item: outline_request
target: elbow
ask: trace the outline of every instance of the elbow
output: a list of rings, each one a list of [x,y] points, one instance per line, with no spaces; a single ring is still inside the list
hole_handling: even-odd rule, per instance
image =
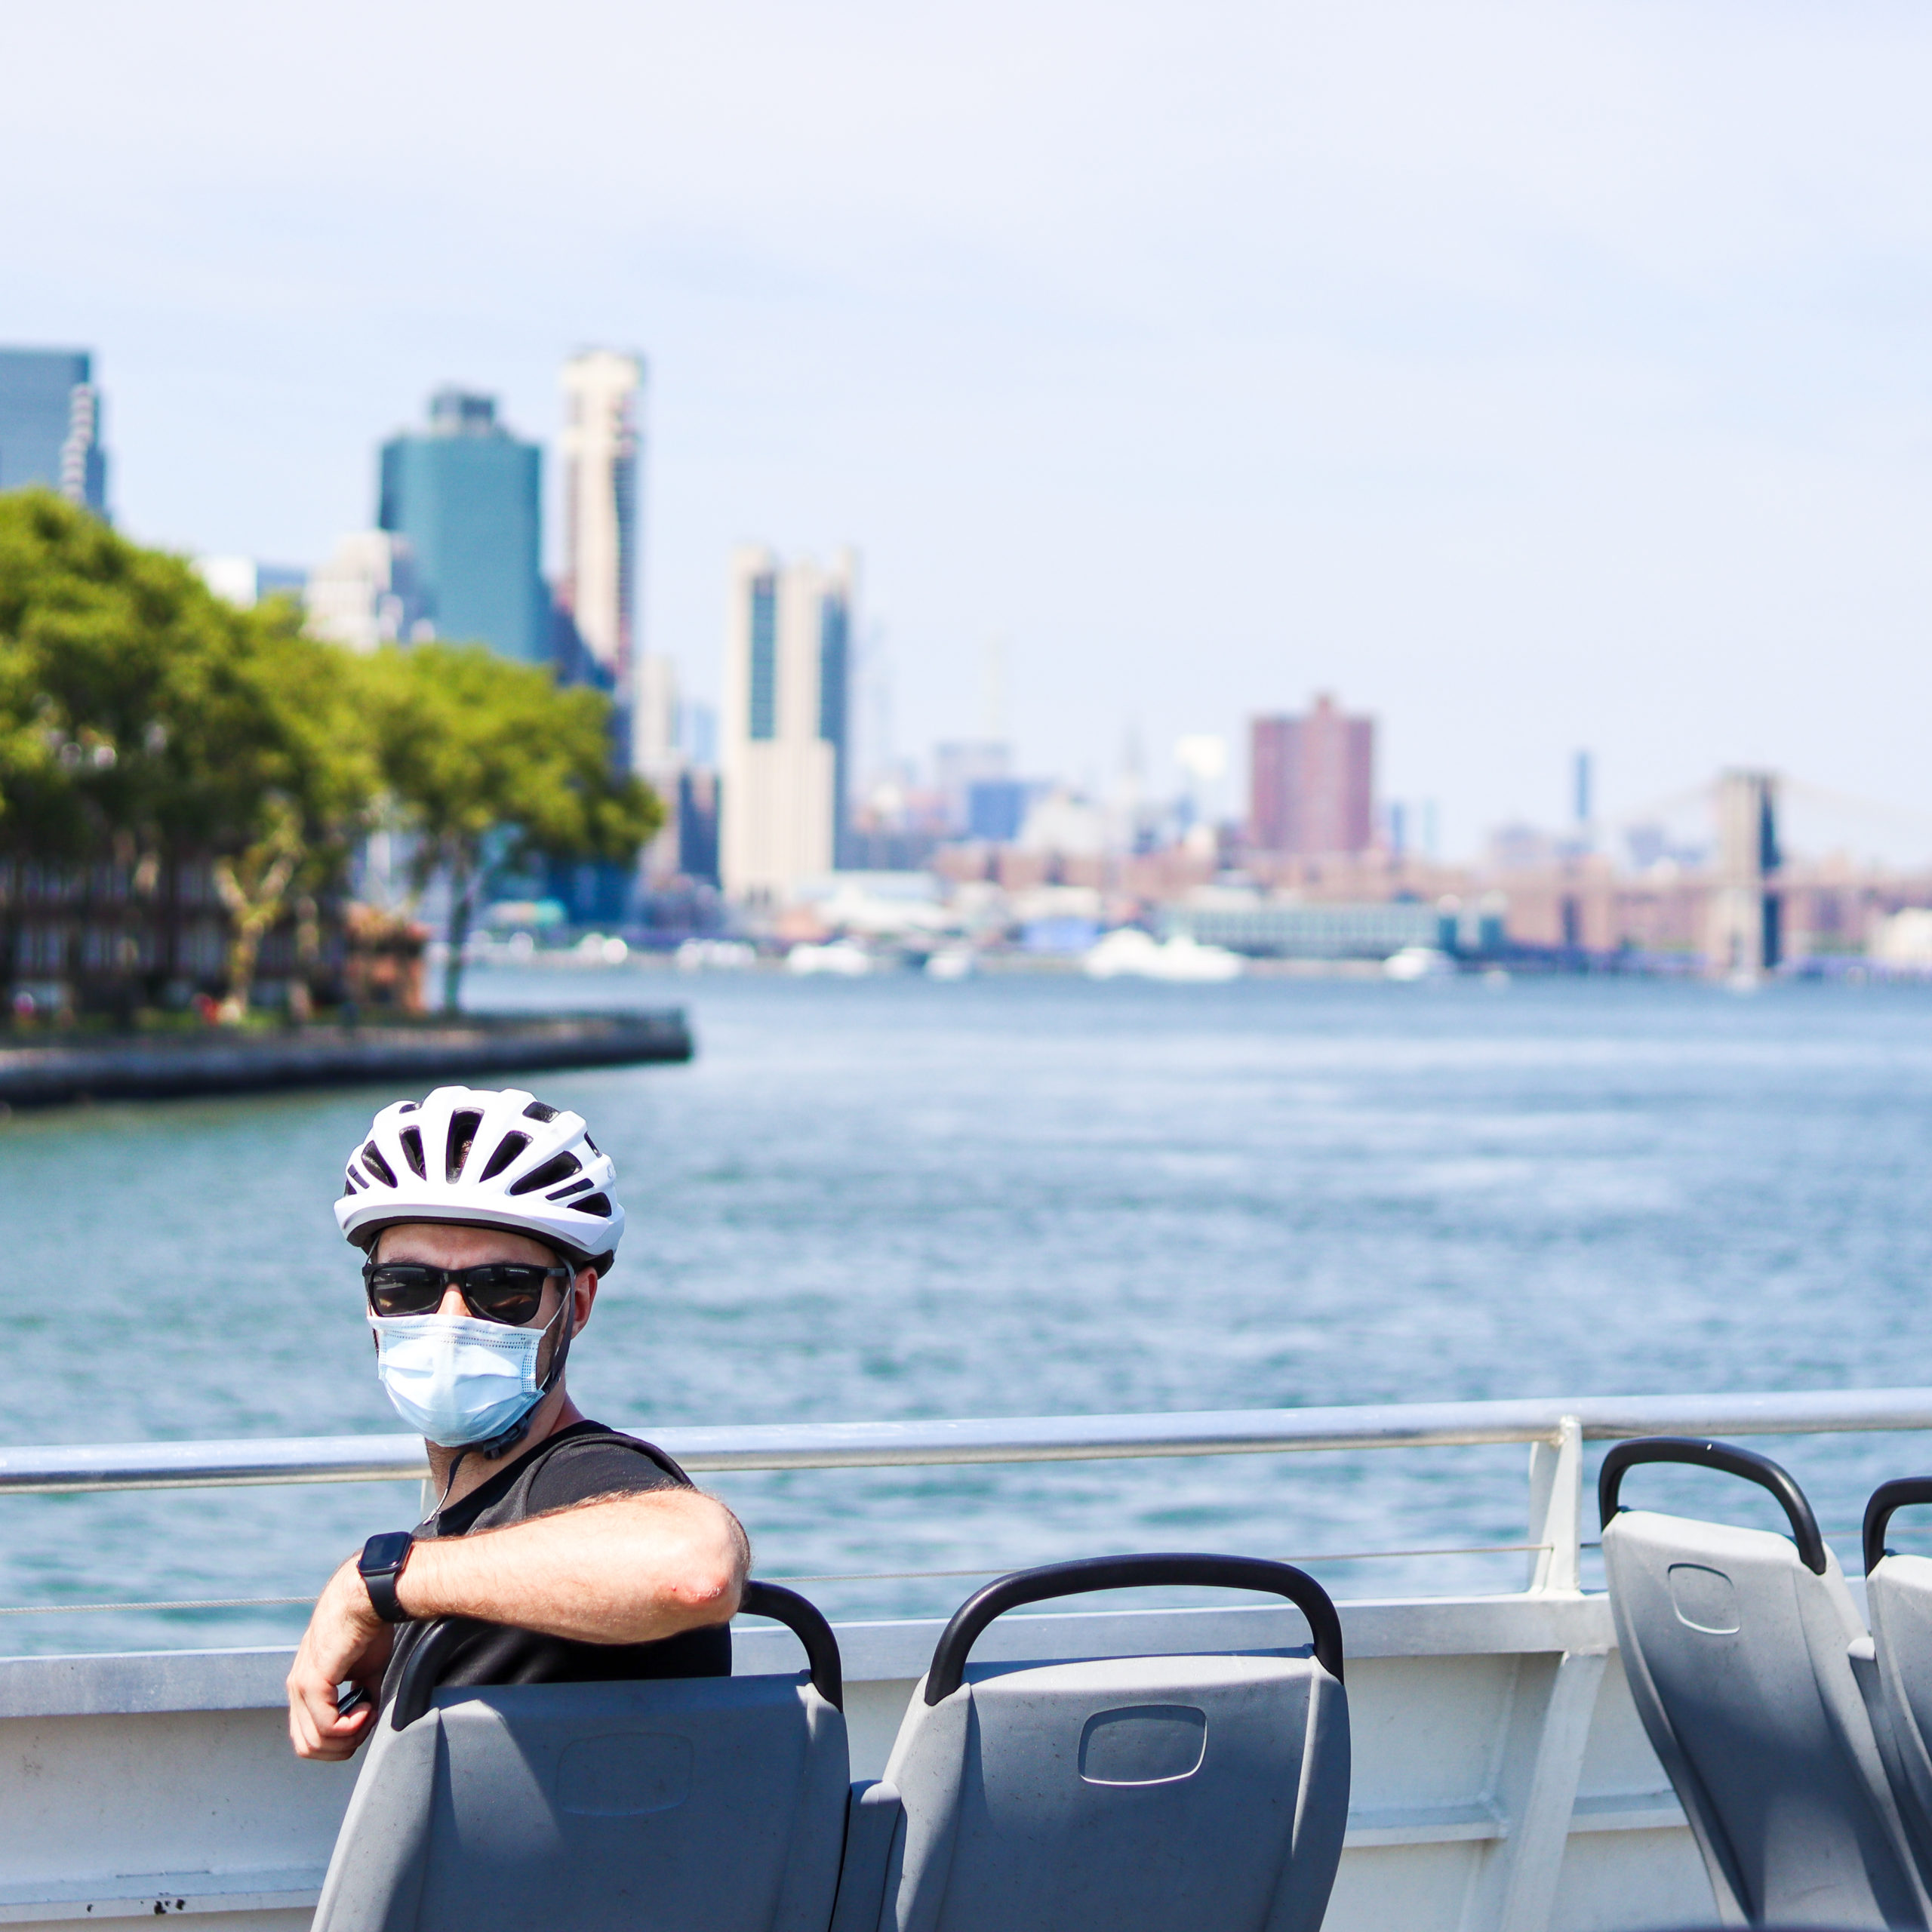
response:
[[[673,1587],[672,1595],[679,1609],[692,1625],[709,1625],[728,1622],[740,1607],[749,1564],[749,1552],[743,1532],[733,1517],[721,1511],[724,1520],[717,1525],[717,1534],[705,1537],[690,1553]]]
[[[669,1594],[683,1620],[695,1627],[728,1622],[740,1607],[744,1579],[741,1567],[734,1562],[721,1561],[697,1563],[685,1571],[674,1584]]]

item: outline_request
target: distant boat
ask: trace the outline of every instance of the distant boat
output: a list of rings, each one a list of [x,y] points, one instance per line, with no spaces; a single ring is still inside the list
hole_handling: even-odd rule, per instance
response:
[[[1389,980],[1398,982],[1410,982],[1454,975],[1455,965],[1447,954],[1435,948],[1419,946],[1404,947],[1384,960],[1383,973]]]
[[[1161,943],[1139,928],[1124,928],[1108,934],[1084,956],[1083,969],[1088,977],[1103,980],[1128,976],[1176,983],[1220,983],[1239,977],[1245,967],[1241,956],[1222,947],[1201,945],[1187,935],[1177,935]]]
[[[866,975],[872,971],[872,960],[863,949],[850,941],[841,940],[824,944],[801,943],[793,945],[786,958],[786,971],[795,974],[856,977]]]
[[[943,948],[932,953],[925,961],[924,971],[928,978],[952,983],[973,977],[977,970],[977,958],[972,949],[966,946]]]

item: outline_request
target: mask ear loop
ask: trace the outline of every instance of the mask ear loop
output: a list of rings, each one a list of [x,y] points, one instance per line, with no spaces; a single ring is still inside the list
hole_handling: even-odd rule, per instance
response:
[[[528,1431],[530,1420],[560,1379],[574,1331],[574,1321],[566,1324],[558,1337],[550,1365],[537,1392],[537,1398],[513,1425],[478,1447],[485,1460],[497,1460],[521,1441]],[[541,1331],[546,1333],[567,1313],[574,1312],[575,1271],[560,1267],[557,1271],[568,1277],[558,1312]],[[455,1468],[453,1464],[451,1480],[454,1481]]]
[[[461,1464],[470,1451],[467,1447],[458,1451],[452,1461],[444,1490],[434,1506],[423,1518],[417,1527],[420,1529],[439,1515],[447,1503]]]

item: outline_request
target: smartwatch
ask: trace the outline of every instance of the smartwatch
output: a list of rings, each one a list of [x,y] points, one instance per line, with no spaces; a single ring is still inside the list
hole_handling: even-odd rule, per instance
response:
[[[411,1531],[380,1533],[368,1538],[363,1548],[357,1566],[377,1614],[386,1622],[395,1625],[411,1620],[409,1614],[400,1606],[395,1586],[413,1549],[415,1538]]]

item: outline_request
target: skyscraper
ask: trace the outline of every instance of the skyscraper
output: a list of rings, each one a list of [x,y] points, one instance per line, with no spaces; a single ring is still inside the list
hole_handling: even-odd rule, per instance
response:
[[[0,491],[43,484],[101,516],[106,515],[106,457],[100,443],[101,401],[91,377],[91,355],[85,351],[0,349]]]
[[[494,398],[451,387],[432,398],[428,432],[399,434],[382,446],[378,526],[408,543],[423,618],[441,638],[485,642],[506,657],[547,664],[552,656],[548,598],[540,576],[540,450],[515,438],[497,420]]]
[[[1262,851],[1300,856],[1352,854],[1367,851],[1373,844],[1374,723],[1369,717],[1346,715],[1337,710],[1331,698],[1323,694],[1303,716],[1259,716],[1251,721],[1250,839]]]
[[[851,642],[857,591],[857,558],[842,552],[827,569],[807,561],[783,567],[770,549],[749,546],[731,558],[723,697],[721,864],[724,890],[734,898],[768,902],[781,899],[801,878],[832,869],[842,856],[846,821]]]
[[[340,538],[329,560],[310,574],[305,600],[311,632],[361,652],[373,651],[382,644],[411,638],[421,614],[415,583],[413,557],[406,539],[379,530],[352,533]]]
[[[561,380],[567,404],[561,447],[564,464],[565,564],[558,595],[586,649],[626,702],[630,699],[639,530],[638,513],[638,436],[635,417],[643,368],[635,356],[598,349],[579,354],[565,362]]]

